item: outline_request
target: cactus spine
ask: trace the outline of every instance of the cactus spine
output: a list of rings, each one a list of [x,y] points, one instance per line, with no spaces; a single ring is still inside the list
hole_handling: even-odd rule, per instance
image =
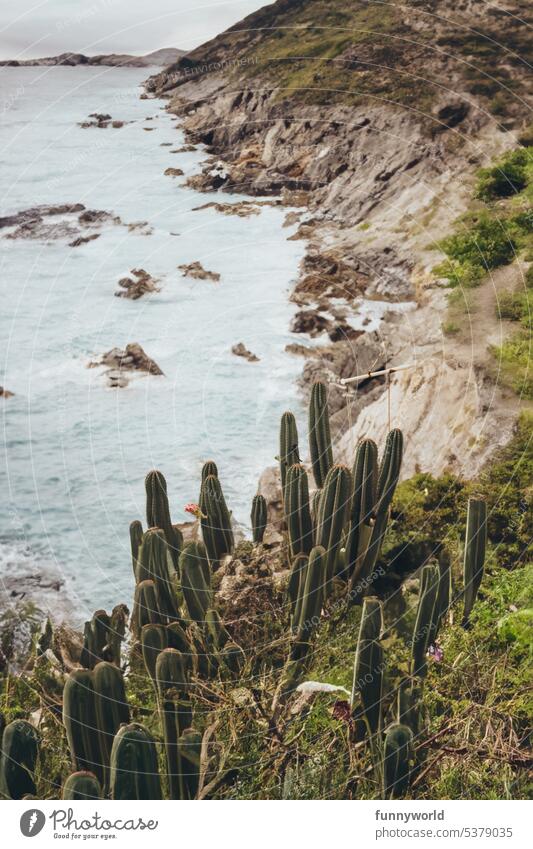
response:
[[[440,574],[438,566],[434,563],[429,563],[422,568],[420,580],[419,598],[416,617],[412,639],[412,675],[424,678],[427,672],[426,654],[432,636],[436,629],[436,617],[438,613],[436,605]]]
[[[354,668],[354,676],[351,702],[354,709],[359,692],[361,703],[361,712],[364,719],[368,734],[372,742],[381,729],[383,676],[384,665],[383,660],[383,651],[380,641],[380,637],[382,629],[382,613],[381,604],[376,598],[368,598],[364,601],[357,645]]]
[[[307,474],[303,465],[292,465],[287,473],[285,487],[285,513],[289,536],[291,556],[293,558],[300,554],[309,554],[313,546],[313,528],[309,504],[309,495]]]
[[[487,536],[487,513],[486,502],[471,498],[468,503],[466,532],[463,569],[464,579],[464,607],[462,623],[463,627],[467,627],[482,579],[483,575]]]
[[[27,721],[17,718],[5,727],[2,738],[2,750],[0,762],[0,795],[8,799],[17,800],[29,795],[33,796],[36,791],[34,775],[39,749],[39,735],[35,728]]]
[[[410,762],[412,755],[412,745],[413,735],[411,729],[405,725],[396,724],[389,727],[386,731],[383,752],[383,798],[388,800],[399,798],[407,791],[410,781]]]
[[[265,498],[260,493],[254,496],[252,503],[251,516],[251,521],[253,533],[253,542],[257,544],[262,543],[267,523],[267,506]]]
[[[62,800],[102,799],[102,791],[99,783],[96,777],[93,773],[86,771],[79,771],[70,775],[66,780],[63,786],[62,795]]]
[[[329,471],[325,480],[322,495],[320,500],[316,533],[316,542],[326,550],[326,574],[329,583],[334,576],[334,569],[338,551],[342,541],[342,534],[351,491],[351,475],[347,467],[340,465],[335,465]]]
[[[212,568],[216,568],[223,556],[233,552],[234,544],[234,538],[231,526],[231,515],[226,504],[219,480],[216,476],[208,475],[202,485],[200,504],[202,513],[206,516],[201,518],[202,536]]]
[[[280,439],[279,458],[282,495],[283,501],[285,497],[285,492],[286,480],[289,469],[294,465],[300,463],[298,444],[298,435],[296,421],[294,415],[290,412],[286,412],[282,415],[280,427]]]
[[[333,464],[333,456],[331,442],[329,415],[327,403],[327,391],[324,383],[318,381],[312,386],[309,411],[309,435],[310,453],[314,477],[317,488],[322,488],[328,473]]]
[[[207,558],[205,545],[201,542],[192,542],[186,545],[180,556],[179,566],[182,591],[189,618],[199,624],[203,624],[207,610],[212,604],[211,574]]]
[[[111,753],[111,761],[110,782],[112,799],[121,800],[154,800],[162,798],[156,746],[152,737],[142,726],[134,723],[121,727],[115,736]]]

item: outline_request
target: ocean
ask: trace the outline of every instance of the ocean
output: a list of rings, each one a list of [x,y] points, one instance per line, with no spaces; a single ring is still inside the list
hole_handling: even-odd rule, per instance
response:
[[[119,68],[2,68],[0,151],[1,216],[44,204],[83,204],[88,210],[104,210],[114,216],[99,228],[99,238],[72,248],[66,238],[7,238],[8,229],[0,230],[1,256],[0,384],[16,394],[0,401],[2,444],[0,451],[0,566],[6,594],[31,571],[60,576],[78,622],[98,608],[131,601],[133,586],[128,530],[131,520],[144,517],[144,476],[152,468],[160,468],[167,478],[173,521],[185,521],[184,504],[197,500],[202,462],[215,459],[226,497],[237,521],[247,530],[251,503],[261,471],[276,461],[279,418],[288,407],[299,417],[305,438],[305,420],[295,383],[303,363],[283,350],[292,337],[288,328],[296,307],[288,301],[305,243],[287,240],[295,228],[282,228],[287,209],[265,206],[248,219],[195,208],[214,200],[234,203],[244,198],[201,194],[183,186],[187,176],[198,171],[206,153],[200,150],[171,154],[185,143],[177,119],[165,112],[164,101],[139,99],[147,70]],[[125,389],[110,389],[101,369],[86,366],[111,348],[138,341],[164,372],[164,376],[136,375]],[[118,280],[135,268],[143,268],[158,280],[159,291],[135,301],[114,297]],[[184,277],[177,266],[198,261],[221,276],[218,283]],[[79,127],[91,113],[104,113],[125,124],[118,128]],[[260,358],[252,364],[230,352],[240,341]],[[168,167],[183,169],[183,178],[163,175]]]

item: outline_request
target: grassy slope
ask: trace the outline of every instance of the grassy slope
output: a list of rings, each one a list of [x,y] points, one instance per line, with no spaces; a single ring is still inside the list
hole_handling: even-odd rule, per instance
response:
[[[261,85],[278,90],[278,97],[296,102],[323,104],[345,103],[352,105],[367,97],[376,102],[398,103],[423,114],[429,111],[434,99],[448,89],[457,92],[495,114],[501,122],[524,119],[523,97],[527,91],[525,58],[531,53],[531,34],[520,18],[528,13],[525,0],[510,0],[506,12],[487,6],[481,16],[472,16],[441,0],[411,0],[400,5],[376,0],[279,0],[248,17],[216,38],[195,50],[174,66],[175,70],[221,62],[239,62],[232,73],[240,79],[247,78],[250,85]]]

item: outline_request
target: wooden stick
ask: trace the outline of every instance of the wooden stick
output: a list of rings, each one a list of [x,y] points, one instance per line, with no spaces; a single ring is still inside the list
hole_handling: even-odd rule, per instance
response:
[[[406,364],[407,365],[396,366],[373,372],[367,372],[367,373],[349,378],[340,378],[339,384],[343,386],[347,384],[359,381],[359,380],[368,379],[378,376],[387,375],[412,368],[418,367],[421,363],[421,362]]]

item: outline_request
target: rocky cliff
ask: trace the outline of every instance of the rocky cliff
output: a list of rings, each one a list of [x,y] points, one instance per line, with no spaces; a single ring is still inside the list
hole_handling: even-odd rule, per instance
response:
[[[204,169],[190,181],[198,189],[282,196],[285,204],[302,208],[287,221],[301,223],[295,237],[307,240],[308,249],[292,298],[302,307],[292,329],[313,335],[329,334],[328,344],[317,351],[293,345],[306,359],[304,382],[321,374],[329,377],[336,400],[338,436],[346,446],[364,434],[369,415],[373,426],[410,425],[409,473],[420,466],[437,474],[448,468],[466,475],[476,473],[491,447],[509,439],[519,402],[488,377],[484,360],[488,343],[482,322],[472,326],[472,346],[443,337],[447,282],[431,272],[442,257],[437,245],[470,203],[476,171],[513,146],[528,120],[527,57],[531,47],[530,30],[524,23],[527,2],[507,0],[489,6],[470,1],[416,0],[401,4],[312,0],[277,0],[148,80],[147,90],[169,99],[169,109],[179,115],[192,141],[206,144],[209,156]],[[338,379],[379,367],[412,363],[414,368],[390,377],[390,391],[382,378],[362,381],[347,396]],[[377,329],[370,336],[352,319],[362,315],[365,302],[387,302]],[[432,452],[428,439],[440,447]]]

